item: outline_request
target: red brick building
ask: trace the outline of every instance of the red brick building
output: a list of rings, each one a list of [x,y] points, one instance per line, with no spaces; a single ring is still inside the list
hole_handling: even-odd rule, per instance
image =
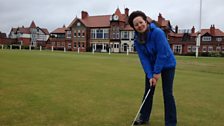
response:
[[[8,38],[7,37],[6,33],[4,33],[0,32],[0,45],[8,46],[11,45],[16,44],[16,39],[12,39]]]
[[[76,51],[79,49],[81,51],[92,51],[92,50],[100,52],[109,52],[109,48],[111,52],[125,52],[129,49],[129,52],[134,52],[133,37],[134,39],[134,31],[128,23],[129,9],[125,7],[124,13],[122,13],[118,7],[112,15],[107,15],[89,16],[88,12],[84,11],[81,12],[81,18],[76,17],[69,25],[66,29],[57,29],[53,31],[51,36],[48,42],[48,47],[53,46],[56,48],[62,48],[63,44],[67,50],[71,50]],[[164,31],[168,33],[171,28],[170,21],[166,20],[159,14],[157,23]],[[66,35],[60,38],[53,36],[53,34],[57,36],[60,34]],[[151,22],[152,20],[149,16],[147,21]]]
[[[195,53],[196,49],[196,41],[198,36],[198,32],[195,32],[195,28],[193,27],[190,29],[178,30],[178,26],[175,27],[175,32],[171,32],[168,34],[168,38],[171,46],[175,54],[188,54]],[[201,29],[201,35],[199,51],[200,54],[205,53],[216,52],[220,52],[224,53],[224,32],[223,32],[219,29],[215,28],[215,25],[210,25],[212,26],[208,29]]]
[[[60,50],[64,49],[74,51],[89,51],[108,52],[109,50],[112,52],[127,52],[125,51],[134,52],[135,50],[133,41],[134,37],[134,31],[128,23],[129,9],[125,8],[123,14],[118,7],[113,14],[107,15],[101,15],[91,16],[85,11],[81,11],[81,18],[75,17],[71,23],[66,28],[65,26],[56,29],[50,33],[50,38],[47,29],[43,28],[37,27],[33,21],[30,26],[31,27],[25,28],[24,26],[16,28],[12,28],[9,35],[10,40],[2,37],[0,43],[5,44],[18,44],[26,46],[31,45],[34,47],[39,47],[40,45],[47,48],[52,48]],[[155,22],[158,26],[164,30],[170,43],[170,45],[175,54],[194,54],[196,50],[196,42],[198,33],[193,26],[191,29],[178,29],[177,25],[173,31],[170,21],[164,18],[160,12],[158,18]],[[199,49],[199,54],[205,53],[216,52],[220,52],[224,53],[224,32],[212,25],[210,28],[201,30],[201,41]],[[149,17],[147,17],[148,23],[153,20]]]
[[[50,49],[53,46],[54,49],[58,50],[62,50],[64,49],[66,45],[66,41],[65,36],[66,28],[64,24],[62,28],[58,28],[53,31],[50,33],[50,37],[46,45],[46,48]]]

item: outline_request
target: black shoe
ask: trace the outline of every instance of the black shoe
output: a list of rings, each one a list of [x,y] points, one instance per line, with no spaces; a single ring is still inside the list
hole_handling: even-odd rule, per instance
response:
[[[144,121],[139,119],[140,120],[136,120],[134,123],[134,125],[141,125],[148,124],[148,121]]]

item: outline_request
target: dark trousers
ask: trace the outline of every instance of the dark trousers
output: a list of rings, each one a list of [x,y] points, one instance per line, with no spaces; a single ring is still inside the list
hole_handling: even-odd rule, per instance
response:
[[[161,74],[162,82],[163,96],[164,100],[165,114],[165,126],[176,126],[177,121],[176,110],[175,100],[173,94],[173,83],[175,72],[175,68],[168,68],[170,69],[166,69],[162,70]],[[144,99],[146,94],[150,88],[151,88],[151,90],[140,112],[141,113],[140,118],[141,119],[144,121],[149,121],[150,116],[152,108],[153,98],[154,92],[156,87],[150,87],[149,80],[146,75],[145,84],[145,91],[143,99]]]

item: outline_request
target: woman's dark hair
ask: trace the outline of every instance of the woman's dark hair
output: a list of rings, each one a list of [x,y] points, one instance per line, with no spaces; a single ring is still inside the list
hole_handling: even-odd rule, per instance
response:
[[[134,25],[133,22],[134,18],[139,17],[137,16],[141,16],[143,19],[143,20],[147,21],[147,16],[145,15],[146,14],[141,11],[135,11],[131,13],[128,20],[129,25],[134,29]]]

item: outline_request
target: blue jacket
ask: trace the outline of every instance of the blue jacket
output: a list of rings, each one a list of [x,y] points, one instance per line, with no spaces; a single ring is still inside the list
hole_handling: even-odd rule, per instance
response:
[[[136,31],[135,36],[134,44],[136,49],[144,71],[149,79],[152,78],[153,78],[153,74],[157,74],[161,73],[162,70],[168,68],[175,68],[176,64],[176,60],[172,51],[170,47],[167,39],[164,32],[153,23],[150,23],[149,26],[150,31],[147,34],[147,39],[145,43],[146,44],[140,44],[138,41],[138,34]]]

